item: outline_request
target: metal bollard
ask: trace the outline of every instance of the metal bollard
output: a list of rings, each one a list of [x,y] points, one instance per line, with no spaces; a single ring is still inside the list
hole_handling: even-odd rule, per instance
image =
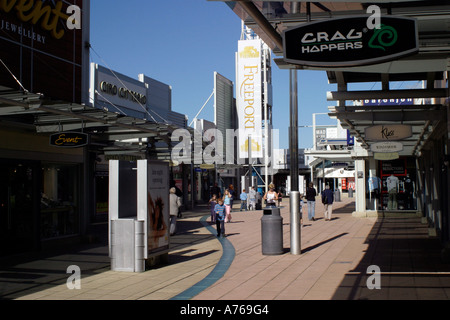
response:
[[[297,191],[292,191],[290,194],[290,204],[291,238],[291,255],[301,255],[301,223],[300,200],[300,193]]]

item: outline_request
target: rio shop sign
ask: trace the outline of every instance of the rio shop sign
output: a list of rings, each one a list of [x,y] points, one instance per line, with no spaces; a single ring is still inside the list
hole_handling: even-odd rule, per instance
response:
[[[341,18],[324,21],[315,22],[284,31],[283,38],[285,61],[289,63],[311,66],[333,67],[366,65],[389,61],[418,52],[418,35],[416,19],[397,17],[380,17],[380,25],[376,28],[367,28],[368,16],[357,16],[355,17]]]

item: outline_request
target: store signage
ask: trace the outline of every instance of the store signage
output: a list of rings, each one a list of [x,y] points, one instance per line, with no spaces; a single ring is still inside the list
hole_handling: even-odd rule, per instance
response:
[[[86,146],[89,142],[89,138],[88,134],[75,132],[64,132],[60,133],[54,134],[50,136],[50,146],[69,148],[76,148]]]
[[[91,80],[90,84],[91,90],[90,92],[92,101],[105,103],[106,105],[111,106],[114,110],[128,116],[138,117],[145,116],[147,112],[147,104],[148,100],[147,95],[147,90],[145,84],[142,82],[96,64],[92,62],[91,67]],[[101,105],[94,104],[98,107],[101,107]],[[135,113],[139,111],[139,115]]]
[[[131,101],[145,105],[147,103],[147,99],[146,95],[138,92],[132,91],[126,88],[118,86],[114,84],[109,83],[103,80],[100,84],[100,89],[101,91],[110,95],[117,96],[122,99],[130,100]]]
[[[263,156],[262,147],[262,53],[262,41],[258,39],[256,40],[241,40],[238,45],[237,64],[237,83],[236,96],[237,110],[239,122],[239,142],[240,158],[249,158],[249,153],[248,151],[250,146],[252,158],[260,158]],[[249,137],[251,135],[251,142],[249,147]]]
[[[393,141],[400,140],[408,138],[412,136],[412,127],[409,125],[382,125],[378,126],[373,126],[365,129],[365,137],[367,140],[378,141]]]
[[[374,159],[376,160],[387,161],[399,159],[399,154],[396,152],[392,152],[394,153],[374,153]]]
[[[314,22],[283,31],[283,40],[285,59],[288,63],[312,66],[336,67],[345,66],[353,66],[374,64],[393,60],[419,51],[417,25],[415,19],[389,16],[381,16],[380,28],[369,29],[366,24],[370,16],[357,16]]]
[[[371,145],[371,151],[373,152],[382,153],[386,153],[399,152],[403,150],[403,144],[399,142],[380,142]]]
[[[13,0],[8,3],[4,0],[0,5],[0,11],[7,13],[16,12],[17,16],[21,22],[30,22],[35,26],[39,21],[42,28],[43,29],[50,32],[55,39],[61,39],[64,35],[65,31],[63,27],[60,27],[59,20],[65,21],[67,28],[72,30],[81,28],[81,10],[79,6],[74,5],[70,5],[64,12],[63,7],[63,1],[56,2],[53,7],[50,5],[43,5],[41,1],[31,1],[25,6],[22,0],[17,4],[17,0]],[[10,28],[12,31],[25,34],[32,32],[34,35],[34,31],[28,30],[22,26],[11,24],[4,20],[2,20],[2,28]],[[72,12],[72,15],[67,15]],[[41,37],[38,33],[37,36]]]
[[[342,163],[334,163],[333,162],[332,167],[337,168],[344,168],[348,167],[348,163],[344,162]]]
[[[83,100],[83,75],[86,71],[83,56],[86,52],[84,46],[88,33],[88,16],[83,13],[84,5],[88,5],[87,1],[76,0],[56,1],[30,0],[0,0],[0,45],[2,52],[2,60],[14,76],[20,80],[22,86],[31,92],[38,92],[54,100],[79,103]],[[0,81],[4,87],[17,88],[17,81],[7,72],[1,72]],[[83,25],[81,23],[84,18]]]

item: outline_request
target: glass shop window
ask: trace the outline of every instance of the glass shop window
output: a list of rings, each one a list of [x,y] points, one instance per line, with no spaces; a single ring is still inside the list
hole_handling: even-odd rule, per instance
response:
[[[79,233],[79,214],[80,210],[79,179],[79,167],[75,165],[46,164],[42,168],[42,177],[41,200],[40,206],[41,208],[41,236],[43,240],[67,236],[74,235]]]

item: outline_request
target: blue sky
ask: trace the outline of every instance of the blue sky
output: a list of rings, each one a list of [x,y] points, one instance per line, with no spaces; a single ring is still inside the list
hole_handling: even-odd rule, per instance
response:
[[[215,70],[235,83],[235,56],[241,32],[241,21],[224,2],[201,0],[130,0],[126,1],[112,0],[91,0],[91,44],[96,53],[91,52],[91,61],[110,68],[125,75],[135,78],[141,73],[172,86],[172,106],[174,111],[189,115],[189,124],[213,91],[213,78]],[[299,83],[299,126],[312,125],[312,113],[323,113],[328,111],[327,106],[333,103],[326,100],[326,92],[335,90],[335,86],[328,84],[325,72],[313,71],[300,71],[298,75]],[[274,128],[280,130],[280,148],[288,148],[289,106],[289,71],[281,70],[273,63],[273,96],[274,103],[273,114]],[[312,147],[312,128],[301,128],[299,132],[299,147]],[[199,117],[212,121],[214,120],[213,102],[211,100]],[[329,124],[330,120],[325,116],[317,116],[318,124]]]

